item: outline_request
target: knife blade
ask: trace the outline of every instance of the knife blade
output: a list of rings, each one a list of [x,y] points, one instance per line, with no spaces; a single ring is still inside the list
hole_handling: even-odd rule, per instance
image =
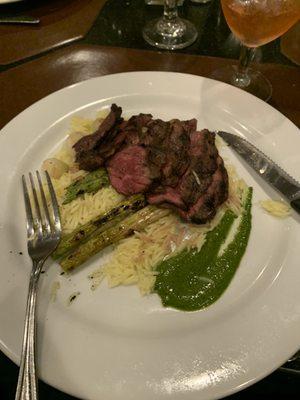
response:
[[[245,160],[249,166],[269,184],[284,196],[293,208],[300,214],[300,183],[299,183],[264,153],[248,141],[236,135],[226,132],[220,131],[216,133],[230,146],[231,146],[233,150]]]

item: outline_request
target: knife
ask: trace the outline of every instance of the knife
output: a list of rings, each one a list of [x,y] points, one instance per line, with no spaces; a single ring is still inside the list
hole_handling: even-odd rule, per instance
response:
[[[293,209],[295,209],[300,215],[300,183],[298,182],[286,172],[272,160],[256,147],[246,140],[236,135],[229,133],[220,131],[216,133],[237,153],[253,168],[255,172],[259,175],[269,184],[284,196],[288,201]]]

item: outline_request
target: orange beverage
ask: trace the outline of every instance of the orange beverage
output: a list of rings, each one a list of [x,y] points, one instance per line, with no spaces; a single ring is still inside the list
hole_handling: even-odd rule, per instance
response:
[[[270,42],[283,34],[300,19],[300,0],[221,0],[224,14],[228,24],[233,33],[248,47],[256,47]]]

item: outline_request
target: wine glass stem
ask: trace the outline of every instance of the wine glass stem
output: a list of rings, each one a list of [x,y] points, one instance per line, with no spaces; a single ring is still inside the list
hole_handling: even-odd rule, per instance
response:
[[[171,22],[177,19],[178,18],[177,1],[178,0],[165,0],[164,3],[164,17],[165,21],[170,22]]]
[[[240,53],[239,61],[236,72],[235,73],[232,78],[232,84],[238,87],[243,88],[247,87],[250,83],[251,80],[249,75],[248,72],[249,65],[253,58],[254,52],[254,48],[251,48],[244,45],[242,45]]]

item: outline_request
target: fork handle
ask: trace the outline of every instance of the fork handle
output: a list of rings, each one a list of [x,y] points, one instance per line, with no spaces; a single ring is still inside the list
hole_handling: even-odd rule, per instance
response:
[[[33,267],[31,273],[27,301],[24,329],[22,350],[19,374],[15,400],[38,400],[38,382],[36,372],[35,352],[36,326],[36,299],[37,289],[40,273],[45,260],[33,261]]]

